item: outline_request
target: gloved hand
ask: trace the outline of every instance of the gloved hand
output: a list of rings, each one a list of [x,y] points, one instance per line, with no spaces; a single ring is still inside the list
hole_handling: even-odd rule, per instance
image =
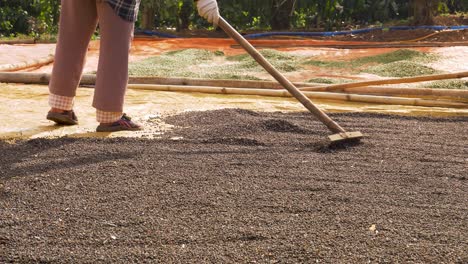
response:
[[[197,3],[197,8],[200,16],[201,16],[206,19],[207,19],[207,21],[216,25],[218,24],[219,18],[220,17],[218,5],[216,0],[198,0]]]

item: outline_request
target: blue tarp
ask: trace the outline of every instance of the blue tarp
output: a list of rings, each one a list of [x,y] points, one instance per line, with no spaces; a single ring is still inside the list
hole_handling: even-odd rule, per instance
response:
[[[382,30],[381,26],[378,28],[371,28],[355,30],[348,31],[320,32],[272,32],[253,34],[245,35],[244,37],[252,39],[255,38],[259,38],[273,36],[335,36],[339,35],[358,34],[366,33],[377,30]]]
[[[245,35],[244,37],[252,39],[265,37],[276,36],[320,36],[324,37],[333,36],[355,34],[359,34],[371,32],[371,31],[387,29],[391,31],[398,30],[414,30],[419,29],[438,30],[436,31],[445,30],[459,30],[468,29],[468,26],[464,25],[460,26],[395,26],[386,28],[380,27],[355,30],[346,31],[314,32],[270,32],[253,34]]]
[[[295,36],[312,37],[310,36],[326,37],[342,35],[359,34],[367,33],[373,31],[387,29],[391,31],[398,30],[409,30],[424,29],[440,31],[441,30],[459,30],[468,29],[468,25],[462,25],[460,26],[394,26],[386,28],[382,27],[370,28],[354,30],[344,31],[313,32],[269,32],[253,34],[246,35],[243,37],[252,39],[259,38],[274,36]],[[137,30],[136,33],[151,36],[156,36],[164,38],[181,38],[170,34],[147,30]]]
[[[173,35],[165,33],[157,32],[158,31],[144,30],[136,30],[135,33],[137,34],[141,34],[149,36],[156,36],[164,38],[180,38],[180,37]]]

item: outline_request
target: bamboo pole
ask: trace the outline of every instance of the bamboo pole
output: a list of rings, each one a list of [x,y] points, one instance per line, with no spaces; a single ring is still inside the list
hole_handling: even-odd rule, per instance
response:
[[[371,103],[397,105],[408,105],[415,106],[436,107],[459,108],[468,109],[468,103],[445,101],[447,100],[431,100],[416,98],[393,97],[366,95],[348,94],[325,92],[304,92],[304,95],[312,99],[320,99]],[[286,90],[262,89],[238,88],[217,87],[199,86],[158,85],[138,84],[129,84],[128,89],[179,92],[191,92],[217,94],[257,95],[258,96],[291,97],[293,96]]]
[[[249,87],[263,89],[284,89],[278,82],[268,81],[239,80],[219,79],[220,80],[212,79],[184,78],[178,78],[156,77],[141,77],[133,76],[129,78],[129,83],[142,84],[156,84],[179,85],[206,86],[220,86],[236,88],[243,87]],[[300,82],[296,84],[302,87],[308,86],[309,84]]]
[[[130,77],[129,84],[154,84],[177,85],[227,87],[233,88],[276,89],[282,88],[277,82],[263,81],[218,80],[202,79],[180,78],[146,77]],[[405,95],[410,96],[444,97],[451,98],[460,98],[464,99],[468,98],[468,90],[446,89],[414,88],[388,87],[376,86],[369,86],[365,87],[344,88],[341,92],[350,93],[354,93],[392,96],[396,95],[401,96]],[[9,83],[47,84],[50,79],[50,74],[42,73],[4,72],[0,72],[0,82]],[[91,74],[85,74],[81,80],[81,85],[95,85],[96,76]],[[317,84],[314,91],[327,91],[327,86],[319,86],[322,84]],[[311,83],[299,83],[293,83],[300,87],[314,85]]]
[[[423,106],[453,107],[460,108],[466,108],[467,104],[454,102],[427,100],[423,100],[416,98],[402,98],[394,97],[372,96],[349,94],[342,94],[322,92],[303,92],[308,98],[317,99],[340,100],[357,102],[396,104]],[[253,88],[242,88],[201,86],[179,85],[167,85],[129,84],[129,89],[144,89],[162,91],[195,92],[225,94],[254,95],[263,96],[292,97],[286,90]],[[39,73],[33,74],[0,73],[0,81],[4,82],[27,83],[34,83],[45,84],[49,82],[50,74]],[[436,89],[419,89],[415,88],[404,91],[409,88],[374,87],[381,90],[399,90],[407,93],[411,90],[418,91],[422,90],[427,92],[420,94],[414,93],[414,95],[430,95],[447,96],[444,92],[449,92],[456,93],[449,96],[466,98],[468,91],[464,90],[450,90],[446,89],[442,90]],[[95,75],[84,75],[82,79],[82,84],[91,85],[95,84]],[[362,87],[360,92],[376,91],[372,87]],[[348,92],[353,90],[345,90]]]
[[[466,72],[462,72],[446,74],[432,75],[421,76],[404,78],[391,79],[377,80],[358,82],[350,83],[329,85],[321,87],[302,87],[301,90],[304,91],[339,91],[348,88],[361,87],[373,85],[394,84],[409,83],[429,81],[449,79],[462,78],[468,77],[468,71]]]
[[[419,96],[441,98],[466,99],[468,99],[468,90],[456,89],[444,89],[422,88],[414,88],[392,87],[370,86],[363,87],[345,88],[341,90],[333,92],[355,93],[360,94],[380,95],[387,96]],[[321,87],[317,87],[316,92],[324,92],[328,91],[326,86]]]
[[[35,84],[48,84],[50,79],[50,74],[48,73],[37,73],[17,72],[0,72],[0,82],[5,83],[14,83]]]
[[[284,89],[278,82],[272,81],[233,80],[223,79],[216,80],[210,79],[186,78],[151,77],[130,76],[129,81],[130,84],[159,84],[176,85],[209,86],[220,86],[238,88],[247,87],[263,89]],[[42,73],[31,73],[17,72],[13,73],[7,72],[0,72],[0,82],[9,83],[47,84],[50,79],[50,74]],[[80,84],[85,85],[94,85],[96,80],[96,75],[92,74],[86,74],[82,76]],[[300,87],[304,87],[314,85],[310,83],[296,82],[294,84]]]
[[[33,39],[25,39],[23,40],[4,40],[0,41],[0,44],[8,45],[23,44],[34,44],[37,42]]]
[[[23,69],[35,67],[37,67],[49,64],[53,62],[54,60],[54,55],[53,55],[46,56],[48,57],[33,60],[19,63],[12,64],[0,65],[0,72],[3,71],[9,72],[12,71],[17,71]]]
[[[2,40],[0,41],[0,45],[20,45],[39,44],[47,44],[56,43],[56,40],[36,39],[21,39],[17,40]]]

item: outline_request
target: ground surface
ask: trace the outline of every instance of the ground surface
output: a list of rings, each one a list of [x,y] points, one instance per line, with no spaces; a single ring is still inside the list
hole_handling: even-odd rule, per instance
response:
[[[180,127],[159,140],[127,139],[39,139],[12,144],[0,143],[0,262],[47,263],[87,262],[122,263],[136,262],[185,263],[310,263],[315,262],[338,263],[468,263],[468,196],[467,165],[468,119],[464,117],[443,119],[400,117],[369,114],[337,114],[333,115],[343,126],[358,130],[368,135],[362,144],[346,148],[329,148],[325,143],[326,129],[306,113],[260,113],[243,110],[222,110],[184,114],[169,118],[167,122]]]
[[[347,35],[343,36],[333,37],[333,39],[338,40],[345,40],[366,41],[389,42],[408,41],[418,43],[418,41],[427,42],[453,42],[468,41],[468,30],[463,30],[441,31],[437,32],[437,31],[422,29],[418,29],[416,30],[406,30],[384,31],[378,30],[363,34],[351,35]]]
[[[395,51],[395,48],[355,49],[339,49],[319,47],[316,45],[335,45],[358,44],[371,41],[376,42],[390,42],[407,41],[424,38],[420,41],[431,42],[468,42],[468,30],[435,32],[428,30],[413,30],[409,31],[376,31],[365,34],[338,36],[330,38],[314,39],[271,39],[251,40],[254,45],[283,45],[288,46],[292,45],[307,46],[311,47],[295,47],[283,48],[279,50],[299,54],[306,54],[318,60],[347,60]],[[144,38],[138,38],[133,42],[130,57],[130,62],[135,63],[149,57],[158,56],[169,51],[188,49],[203,49],[213,51],[222,51],[226,56],[230,56],[245,53],[242,49],[230,47],[235,43],[223,34],[219,35],[219,32],[211,32],[207,35],[200,32],[191,32],[193,38],[174,39]],[[31,45],[0,45],[0,65],[21,63],[28,60],[44,58],[55,51],[55,44],[35,44]],[[413,48],[413,50],[441,55],[436,64],[430,66],[436,69],[449,72],[466,71],[467,65],[464,61],[466,60],[467,46],[459,47],[438,47],[431,48],[425,47]],[[84,69],[85,74],[95,72],[97,68],[99,53],[99,41],[94,41],[90,44]],[[330,75],[330,69],[317,67],[312,71],[287,74],[287,77],[294,81],[304,81],[314,77],[325,77]],[[362,79],[372,79],[377,77],[373,75],[369,76],[365,75],[353,76],[352,68],[346,69],[334,69],[331,77],[348,77]],[[52,63],[41,67],[22,70],[32,72],[52,72]],[[264,79],[272,79],[267,73],[255,76]],[[211,37],[213,38],[199,38],[203,36]]]

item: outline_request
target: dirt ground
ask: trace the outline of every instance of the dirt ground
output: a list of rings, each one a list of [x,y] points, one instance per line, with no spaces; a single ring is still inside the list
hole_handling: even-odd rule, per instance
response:
[[[389,48],[373,49],[337,49],[312,46],[326,44],[331,45],[362,44],[367,42],[393,42],[413,40],[432,35],[422,40],[426,42],[463,42],[468,41],[468,30],[438,32],[427,30],[399,30],[397,31],[375,31],[364,34],[317,38],[269,39],[251,40],[253,44],[262,45],[282,44],[295,45],[311,45],[311,48],[284,48],[279,50],[288,51],[312,52],[319,55],[319,58],[346,59],[363,56],[370,54],[376,55],[394,50]],[[130,62],[134,62],[169,51],[192,48],[205,49],[213,51],[222,51],[228,56],[244,53],[243,49],[235,49],[230,46],[236,43],[228,38],[223,32],[190,31],[181,35],[190,38],[180,39],[142,38],[137,37],[133,42],[130,57]],[[43,58],[54,52],[55,44],[26,44],[22,45],[0,45],[0,65],[20,63],[28,60]],[[96,72],[99,52],[99,41],[92,41],[89,47],[84,73]],[[52,63],[39,68],[31,68],[24,71],[32,72],[52,72]],[[445,48],[414,48],[418,50],[428,52],[437,51]],[[460,65],[455,62],[451,65]],[[457,47],[462,49],[467,47]]]
[[[468,41],[468,30],[455,30],[439,31],[439,32],[432,30],[420,29],[415,30],[404,30],[384,31],[378,30],[367,33],[354,35],[350,35],[330,37],[324,39],[333,39],[337,41],[363,41],[386,42],[402,42],[408,41],[416,43],[419,41],[426,42],[459,42]]]
[[[444,118],[402,117],[359,113],[333,114],[334,119],[347,128],[363,132],[367,136],[360,145],[330,148],[326,142],[327,129],[307,113],[267,113],[233,109],[186,113],[168,118],[165,122],[175,125],[176,129],[157,140],[133,139],[39,139],[0,144],[0,263],[291,263],[468,263],[468,184],[467,180],[468,150],[468,117]]]
[[[328,37],[289,37],[290,40],[299,39],[333,40],[338,41],[358,41],[381,42],[410,41],[431,35],[437,31],[425,29],[417,29],[415,30],[383,30],[385,31],[378,30],[367,33],[352,35],[344,35]],[[441,31],[434,35],[419,41],[451,42],[459,42],[468,40],[468,30],[449,30]],[[180,33],[168,32],[168,33],[182,37],[193,38],[225,38],[229,37],[222,31],[195,31],[192,30]],[[451,23],[438,23],[437,25],[449,26],[466,25],[467,23],[463,24]],[[245,35],[259,33],[264,33],[264,31],[259,32],[255,31],[251,31],[247,32],[241,32]],[[274,36],[269,39],[288,39],[288,37],[280,36]],[[317,32],[324,31],[324,29],[312,30]],[[343,29],[344,32],[349,29]]]
[[[151,40],[145,39],[136,39],[133,44],[130,56],[130,62],[133,63],[153,56],[157,56],[165,52],[169,51],[193,48],[198,49],[204,49],[214,51],[222,51],[228,56],[244,53],[242,49],[230,48],[234,41],[226,39],[199,39],[155,39]],[[367,56],[377,55],[397,50],[393,48],[365,49],[339,49],[315,47],[295,47],[290,48],[282,48],[277,50],[294,54],[310,56],[317,60],[330,60],[332,61],[349,60]],[[468,64],[464,63],[468,50],[468,46],[450,47],[429,48],[425,47],[413,48],[413,50],[429,53],[435,53],[440,55],[440,59],[435,63],[429,66],[441,71],[453,72],[466,71]],[[356,74],[352,68],[347,68],[335,69],[331,72],[329,68],[314,67],[307,70],[290,73],[285,74],[292,81],[306,81],[312,78],[325,77],[343,78],[361,80],[372,80],[380,77],[372,74]],[[96,71],[97,67],[99,52],[99,41],[94,41],[90,45],[84,70],[85,73],[92,73]],[[38,49],[33,45],[24,45],[21,53],[23,57],[28,54],[34,54],[33,58],[42,58],[48,56],[53,48],[55,44],[48,44],[47,50],[40,45]],[[2,54],[9,54],[11,50],[7,45],[0,45],[0,64],[19,63],[25,61],[22,57],[18,57],[18,60],[12,60],[9,55],[2,56]],[[52,72],[52,63],[41,67],[28,69],[23,71],[46,73]],[[284,40],[258,40],[254,42],[259,44],[278,43],[289,43],[292,41]],[[297,44],[316,44],[323,41],[313,40],[292,40]],[[265,72],[254,77],[271,80],[271,76]],[[342,43],[339,41],[327,41],[327,43]]]
[[[130,138],[70,138],[19,140],[15,142],[0,141],[0,263],[320,263],[468,263],[468,132],[468,117],[407,117],[365,113],[331,114],[343,127],[363,132],[366,136],[362,143],[353,146],[329,147],[326,140],[327,129],[307,113],[256,112],[237,109],[182,113],[165,119],[167,127],[175,126],[174,130],[162,134],[159,115],[148,112],[147,101],[176,108],[175,103],[148,96],[143,100],[129,92],[140,112],[147,114],[145,125],[151,127],[156,139]],[[131,62],[172,50],[194,48],[222,51],[227,55],[240,54],[243,50],[231,48],[231,39],[136,39],[131,51]],[[428,36],[433,31],[409,31],[380,32],[329,39],[289,40],[307,43],[343,41],[403,41]],[[54,44],[12,46],[0,45],[0,64],[21,62],[29,58],[41,58],[54,51]],[[449,72],[466,71],[466,47],[420,48],[416,50],[440,54],[442,59],[431,66]],[[395,49],[356,50],[321,48],[289,48],[282,51],[310,54],[324,60],[356,58],[388,52]],[[324,76],[368,79],[375,76],[350,76],[349,72],[325,71],[296,72],[287,77],[297,81]],[[467,41],[468,30],[438,33],[423,41]],[[90,45],[85,72],[95,71],[99,53],[97,40]],[[46,65],[31,72],[50,72],[52,65]],[[16,90],[11,90],[4,94],[14,109],[16,101],[8,98]],[[176,101],[187,110],[201,109]],[[32,110],[18,112],[14,117],[30,114]],[[34,104],[36,109],[46,108],[44,100],[44,104]],[[44,128],[62,131],[47,123]],[[194,103],[206,102],[194,95]],[[247,104],[246,99],[238,98],[238,104]],[[206,109],[217,109],[211,102]],[[266,39],[260,43],[279,41]],[[29,100],[38,95],[31,92]]]

